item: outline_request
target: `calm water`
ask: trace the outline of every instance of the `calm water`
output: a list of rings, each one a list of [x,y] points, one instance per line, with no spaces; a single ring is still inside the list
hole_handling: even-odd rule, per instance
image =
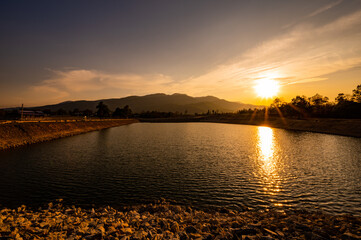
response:
[[[0,205],[14,207],[23,204],[34,206],[41,205],[61,197],[68,203],[75,203],[82,206],[97,205],[117,205],[148,202],[162,197],[175,200],[181,203],[190,203],[202,207],[214,206],[261,208],[296,208],[319,209],[333,213],[350,213],[361,215],[361,139],[323,134],[290,131],[253,126],[209,123],[139,123],[85,134],[7,151],[0,153]]]

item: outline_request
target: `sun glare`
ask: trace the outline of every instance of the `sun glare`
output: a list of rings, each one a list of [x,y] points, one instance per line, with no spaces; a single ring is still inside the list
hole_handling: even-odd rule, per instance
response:
[[[279,87],[280,87],[278,82],[274,80],[268,79],[261,79],[257,81],[257,83],[254,88],[259,97],[267,98],[274,97],[279,91]]]

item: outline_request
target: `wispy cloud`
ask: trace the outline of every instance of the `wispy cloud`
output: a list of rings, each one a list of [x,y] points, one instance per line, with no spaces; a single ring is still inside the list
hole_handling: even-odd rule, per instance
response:
[[[294,21],[290,23],[288,23],[281,28],[283,29],[287,29],[293,27],[301,22],[313,17],[314,17],[329,10],[342,3],[344,1],[342,0],[337,0],[339,1],[332,2],[317,9],[309,14],[304,16],[300,19],[298,21]]]
[[[316,10],[307,16],[308,17],[313,17],[322,13],[338,5],[343,2],[343,0],[339,0],[334,2],[333,2],[326,5]]]
[[[119,96],[123,95],[140,94],[154,93],[155,91],[164,92],[172,91],[171,85],[173,82],[170,77],[160,74],[139,75],[135,74],[112,74],[94,70],[78,69],[70,69],[66,70],[51,70],[52,76],[36,85],[31,87],[30,91],[33,95],[42,96],[51,102],[63,100],[67,98],[74,99],[78,99],[85,95],[86,98],[115,97],[106,94],[109,93],[119,92]]]
[[[352,14],[340,18],[322,26],[317,27],[310,25],[298,25],[285,34],[265,42],[241,55],[239,58],[228,64],[222,65],[207,73],[189,80],[194,86],[201,86],[206,83],[209,86],[214,86],[231,88],[245,91],[254,80],[261,78],[277,78],[284,84],[290,84],[310,82],[325,80],[325,75],[342,70],[349,69],[361,64],[361,11],[357,11]],[[222,79],[223,87],[218,84]],[[212,90],[203,88],[206,91],[210,92]]]

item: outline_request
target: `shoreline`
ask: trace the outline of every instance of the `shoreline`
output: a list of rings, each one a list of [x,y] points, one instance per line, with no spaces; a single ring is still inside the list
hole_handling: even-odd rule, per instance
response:
[[[201,116],[197,117],[189,116],[184,117],[166,118],[130,119],[119,119],[91,120],[83,121],[79,120],[47,121],[28,121],[16,122],[12,121],[8,123],[4,123],[0,124],[0,151],[3,150],[31,144],[43,142],[93,131],[140,122],[166,123],[167,122],[203,122],[264,126],[289,130],[331,134],[336,135],[361,138],[361,119],[324,119],[320,118],[302,119],[292,119],[270,118],[268,120],[258,119],[250,120],[246,118],[237,118],[225,116]]]
[[[276,212],[272,211],[238,211],[223,209],[201,211],[190,206],[178,205],[162,200],[152,204],[132,205],[117,209],[108,206],[95,209],[83,209],[75,206],[69,207],[64,207],[60,198],[57,202],[48,204],[45,208],[36,210],[29,209],[23,205],[15,209],[0,208],[0,237],[22,239],[50,238],[55,239],[192,239],[264,239],[268,240],[277,239],[361,239],[361,217],[349,215],[332,215],[319,212],[295,211]]]
[[[169,122],[202,122],[221,123],[234,124],[249,125],[264,126],[289,130],[300,131],[329,134],[352,137],[361,138],[361,119],[334,119],[312,118],[308,119],[270,118],[266,120],[262,119],[256,119],[252,120],[245,118],[238,118],[223,116],[211,116],[209,117],[194,117],[172,118],[157,118],[139,119],[140,122],[152,122],[156,123]]]
[[[3,150],[16,147],[21,146],[48,141],[56,139],[80,134],[93,131],[125,125],[138,122],[138,120],[132,119],[125,119],[115,120],[111,120],[83,121],[71,121],[67,120],[61,121],[34,121],[12,122],[0,125],[0,150]]]

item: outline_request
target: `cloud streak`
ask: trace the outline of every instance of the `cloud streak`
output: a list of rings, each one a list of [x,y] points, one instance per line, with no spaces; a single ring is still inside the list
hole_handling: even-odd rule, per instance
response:
[[[60,71],[58,70],[49,70],[52,76],[48,79],[43,81],[37,85],[29,88],[28,97],[35,96],[41,96],[47,102],[57,102],[72,99],[76,100],[85,99],[89,99],[110,98],[116,96],[125,96],[135,94],[143,95],[144,94],[154,93],[154,91],[161,92],[170,93],[175,90],[172,87],[173,80],[168,76],[160,74],[150,74],[146,75],[130,74],[116,74],[106,73],[96,70],[74,69]]]
[[[313,17],[322,13],[338,5],[343,2],[343,0],[339,0],[334,2],[333,2],[322,7],[316,10],[307,16],[308,17]]]
[[[205,83],[210,86],[214,86],[221,80],[229,88],[236,88],[243,89],[248,88],[252,81],[261,78],[270,78],[279,79],[283,85],[319,81],[327,79],[323,76],[331,73],[352,68],[361,64],[361,26],[361,10],[347,16],[342,17],[323,26],[317,27],[310,25],[299,25],[295,27],[287,33],[265,42],[255,48],[251,49],[229,64],[222,65],[207,73],[189,80],[194,85],[201,85]]]

